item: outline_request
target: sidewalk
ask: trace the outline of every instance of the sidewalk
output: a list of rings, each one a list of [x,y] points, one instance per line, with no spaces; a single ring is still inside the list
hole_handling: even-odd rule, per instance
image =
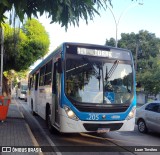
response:
[[[17,104],[14,99],[13,101],[12,99],[10,106],[9,104],[9,108],[7,118],[4,122],[0,122],[0,146],[2,150],[2,146],[5,147],[10,146],[15,147],[13,146],[28,147],[26,146],[31,147],[38,146],[38,144],[31,131],[28,125],[24,119],[23,114],[21,113]],[[32,153],[28,153],[26,154],[30,154]],[[21,152],[20,154],[22,154]]]

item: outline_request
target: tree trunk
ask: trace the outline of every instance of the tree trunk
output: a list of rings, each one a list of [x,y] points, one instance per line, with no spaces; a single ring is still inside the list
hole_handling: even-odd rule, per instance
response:
[[[11,91],[9,85],[8,84],[8,80],[3,74],[3,87],[2,92],[3,96],[10,96],[11,95]]]

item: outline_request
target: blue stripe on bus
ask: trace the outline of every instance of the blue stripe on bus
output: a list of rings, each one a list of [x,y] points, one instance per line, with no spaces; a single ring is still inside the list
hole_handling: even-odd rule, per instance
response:
[[[61,101],[62,104],[63,102],[62,107],[65,105],[67,105],[76,115],[80,120],[87,120],[85,121],[89,120],[102,121],[120,121],[125,120],[129,113],[132,109],[135,105],[136,107],[136,98],[134,98],[130,106],[127,110],[128,111],[123,112],[111,113],[98,113],[94,112],[96,113],[86,112],[81,112],[74,107],[74,105],[72,105],[72,103],[68,100],[66,96],[64,95],[62,99],[62,103]],[[96,115],[92,117],[97,117],[94,119],[95,118],[90,118],[93,116],[91,115]],[[103,116],[106,115],[106,117],[104,120]]]

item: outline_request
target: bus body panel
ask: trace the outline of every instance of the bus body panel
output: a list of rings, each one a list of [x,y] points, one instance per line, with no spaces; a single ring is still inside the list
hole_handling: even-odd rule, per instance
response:
[[[37,106],[38,104],[38,114],[44,119],[46,119],[46,104],[47,104],[51,105],[52,101],[52,97],[51,86],[47,86],[45,87],[39,87],[39,91],[38,102]]]
[[[97,120],[98,121],[104,121],[103,117],[104,115],[106,116],[105,121],[121,121],[125,120],[132,108],[136,107],[136,98],[134,98],[131,104],[127,110],[123,112],[106,113],[105,112],[101,113],[95,112],[82,112],[77,110],[74,106],[67,98],[63,96],[62,101],[62,107],[66,106],[70,107],[70,108],[76,115],[80,120],[89,121]]]

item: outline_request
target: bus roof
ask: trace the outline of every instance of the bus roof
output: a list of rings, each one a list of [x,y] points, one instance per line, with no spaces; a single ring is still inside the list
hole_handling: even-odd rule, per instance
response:
[[[102,48],[107,49],[105,48],[112,49],[116,49],[117,50],[130,52],[130,50],[122,48],[115,47],[103,45],[93,44],[87,43],[83,43],[69,42],[64,42],[63,44],[67,45],[65,46],[70,45],[80,46],[91,47],[98,48]]]
[[[35,72],[41,67],[51,60],[53,56],[54,56],[59,53],[63,51],[64,47],[68,45],[69,47],[69,45],[72,46],[78,46],[89,47],[96,48],[107,49],[112,50],[110,49],[114,50],[125,51],[131,53],[130,51],[126,49],[113,47],[104,45],[100,45],[85,43],[68,42],[65,42],[63,43],[59,46],[51,53],[40,63],[28,74],[33,74]]]

